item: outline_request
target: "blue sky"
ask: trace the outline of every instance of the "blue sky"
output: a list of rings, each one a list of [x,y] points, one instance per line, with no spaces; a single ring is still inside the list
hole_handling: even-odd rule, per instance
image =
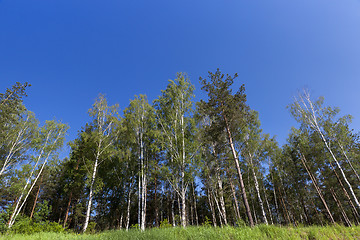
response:
[[[325,96],[326,104],[340,107],[342,114],[351,114],[355,117],[352,126],[357,132],[360,128],[359,90],[360,85],[360,0],[274,0],[254,1],[230,0],[177,1],[169,0],[136,1],[106,0],[101,1],[81,0],[0,0],[0,93],[18,81],[32,83],[24,103],[42,121],[55,118],[69,124],[71,128],[67,140],[75,139],[78,130],[90,120],[87,113],[98,93],[105,93],[111,105],[119,102],[121,111],[128,106],[129,101],[135,94],[147,94],[150,100],[155,99],[166,86],[168,79],[173,79],[177,72],[187,72],[196,88],[196,100],[204,97],[198,81],[199,76],[206,77],[208,71],[214,71],[219,67],[224,73],[239,74],[236,88],[244,82],[250,107],[258,111],[264,132],[276,135],[280,143],[284,143],[291,126],[297,125],[286,108],[300,89],[309,88],[314,97]],[[65,148],[61,156],[68,154]]]

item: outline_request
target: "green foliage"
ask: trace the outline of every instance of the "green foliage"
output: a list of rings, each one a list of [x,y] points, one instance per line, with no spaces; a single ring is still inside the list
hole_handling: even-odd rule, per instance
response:
[[[137,230],[141,229],[140,228],[139,224],[134,224],[130,226],[130,229]]]
[[[213,224],[207,216],[206,215],[203,223],[202,226],[205,227],[211,227]]]
[[[46,200],[43,202],[37,203],[37,204],[34,215],[34,220],[35,222],[39,222],[47,220],[47,218],[50,214],[52,210],[52,206],[49,206],[49,204],[47,200]]]
[[[64,231],[63,227],[59,224],[55,222],[45,221],[36,222],[27,217],[22,216],[17,219],[17,220],[10,230],[7,231],[8,234],[32,234],[42,232],[55,232],[59,233]]]
[[[160,222],[160,228],[169,228],[173,226],[169,223],[169,222],[167,218],[164,219],[164,220]]]
[[[88,226],[85,233],[88,234],[94,234],[96,231],[96,222],[89,222]]]

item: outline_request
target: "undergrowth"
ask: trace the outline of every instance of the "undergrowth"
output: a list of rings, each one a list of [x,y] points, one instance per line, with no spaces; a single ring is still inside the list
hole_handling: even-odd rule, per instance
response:
[[[338,225],[328,226],[295,227],[273,226],[259,225],[253,228],[247,227],[231,227],[217,228],[205,226],[199,227],[188,227],[184,229],[179,227],[155,228],[149,229],[143,232],[137,229],[132,229],[128,231],[122,230],[115,230],[92,234],[78,234],[63,232],[57,233],[51,232],[47,232],[28,234],[5,234],[0,236],[0,239],[12,239],[16,240],[39,239],[57,239],[61,240],[70,239],[98,239],[103,240],[128,239],[149,240],[153,239],[170,240],[178,239],[183,240],[195,240],[222,239],[226,240],[239,239],[307,239],[311,240],[314,239],[360,239],[360,227],[346,227]]]

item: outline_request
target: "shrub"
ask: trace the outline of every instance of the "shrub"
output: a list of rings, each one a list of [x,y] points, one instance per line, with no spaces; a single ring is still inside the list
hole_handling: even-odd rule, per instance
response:
[[[169,222],[167,218],[164,219],[164,220],[160,222],[160,228],[169,228],[173,226],[169,223]]]

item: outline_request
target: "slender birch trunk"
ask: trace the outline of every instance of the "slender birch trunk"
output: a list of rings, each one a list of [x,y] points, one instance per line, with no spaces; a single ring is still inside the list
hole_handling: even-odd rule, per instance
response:
[[[128,193],[127,206],[126,224],[125,228],[126,230],[127,231],[128,231],[130,222],[130,215],[131,199],[131,195],[133,188],[134,180],[132,180],[132,182],[130,184]]]
[[[249,156],[251,168],[254,180],[256,193],[257,193],[258,200],[260,205],[263,218],[264,223],[267,225],[268,225],[268,223],[264,207],[263,201],[260,194],[259,186],[257,178],[254,167],[252,157],[253,157],[251,153],[249,153]]]
[[[185,161],[186,157],[185,148],[185,142],[184,123],[184,116],[182,113],[181,118],[181,124],[182,144],[182,155],[181,174],[181,198],[182,204],[181,221],[182,227],[186,228],[186,196],[187,186],[185,186]]]
[[[274,223],[271,210],[270,207],[266,194],[265,189],[263,189],[263,192],[266,204],[267,204],[267,208],[268,210],[271,223],[273,225]]]
[[[85,232],[88,226],[91,212],[91,209],[93,197],[93,188],[95,181],[98,164],[99,158],[99,150],[98,153],[97,153],[94,165],[93,170],[90,187],[89,188],[90,190],[89,195],[89,199],[88,201],[86,215],[84,224],[83,228],[83,232]],[[99,145],[101,145],[100,143]]]
[[[176,225],[175,219],[175,215],[174,210],[175,212],[175,205],[174,207],[175,201],[175,194],[171,194],[173,195],[171,199],[171,210],[172,222],[172,226],[175,227]]]
[[[221,209],[222,214],[221,214],[225,225],[228,225],[227,220],[225,204],[223,190],[222,184],[223,185],[222,181],[219,175],[219,169],[217,166],[217,182],[219,190],[219,198]]]
[[[242,174],[240,169],[238,157],[236,152],[234,146],[233,142],[232,137],[228,123],[228,122],[225,116],[224,115],[224,119],[226,124],[226,129],[228,137],[228,139],[231,150],[234,160],[236,168],[238,174],[241,191],[241,193],[246,211],[247,216],[249,221],[250,226],[252,227],[255,225],[254,224],[250,208],[248,202],[247,198],[246,193],[244,182],[242,176]]]

